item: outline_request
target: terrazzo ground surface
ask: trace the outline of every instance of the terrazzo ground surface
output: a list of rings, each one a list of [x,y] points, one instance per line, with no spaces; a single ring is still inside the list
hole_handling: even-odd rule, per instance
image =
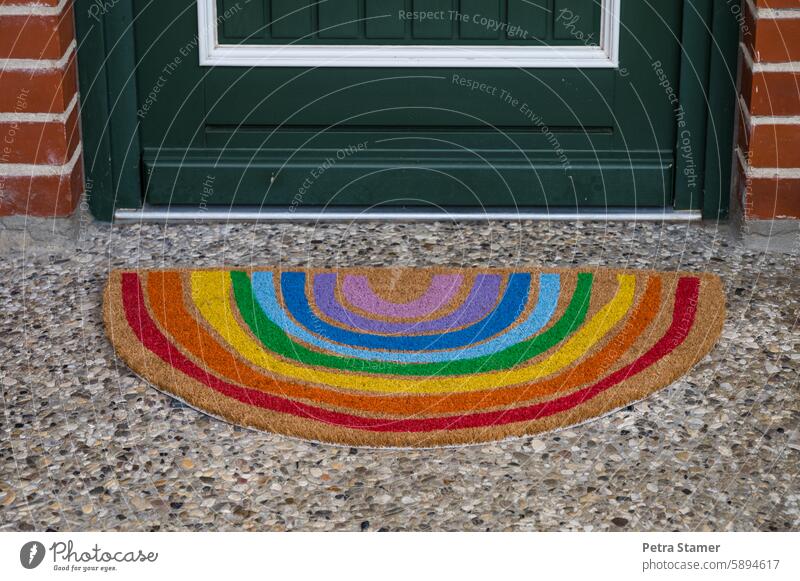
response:
[[[0,271],[0,382],[2,389],[0,461],[0,530],[800,530],[800,386],[797,379],[800,366],[798,256],[747,251],[713,225],[618,224],[376,224],[309,226],[241,225],[108,226],[84,223],[76,254],[4,257]],[[728,316],[721,341],[712,353],[679,382],[644,401],[596,421],[555,434],[466,448],[406,451],[351,449],[310,443],[244,430],[205,416],[152,389],[116,359],[101,324],[101,290],[110,267],[193,267],[254,264],[307,266],[444,266],[505,267],[522,265],[577,266],[702,270],[720,274],[727,288]]]

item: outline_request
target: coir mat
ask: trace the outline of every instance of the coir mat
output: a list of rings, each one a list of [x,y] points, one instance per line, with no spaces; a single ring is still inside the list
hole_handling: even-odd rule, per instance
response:
[[[571,426],[631,404],[672,383],[709,353],[721,331],[726,308],[720,278],[710,274],[602,269],[263,269],[112,271],[104,294],[104,317],[108,334],[121,359],[148,382],[195,408],[238,425],[316,441],[352,446],[421,447],[471,444],[517,437]]]

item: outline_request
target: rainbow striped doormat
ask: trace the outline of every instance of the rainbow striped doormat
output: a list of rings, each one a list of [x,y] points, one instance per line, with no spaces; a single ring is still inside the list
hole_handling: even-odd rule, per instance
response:
[[[108,334],[121,358],[151,384],[200,410],[236,424],[310,440],[354,446],[422,447],[471,444],[527,435],[577,424],[635,402],[676,380],[710,351],[721,331],[724,317],[724,295],[719,277],[707,274],[599,269],[550,270],[426,269],[262,269],[113,271],[105,291],[104,316]]]

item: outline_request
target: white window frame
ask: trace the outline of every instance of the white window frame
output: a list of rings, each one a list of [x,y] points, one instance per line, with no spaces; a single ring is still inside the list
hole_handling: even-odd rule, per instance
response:
[[[476,45],[304,45],[300,44],[272,45],[219,44],[217,32],[217,0],[198,0],[199,60],[201,66],[264,67],[413,67],[417,68],[452,67],[529,68],[619,68],[620,12],[621,0],[603,0],[601,8],[601,29],[599,46],[498,46]]]

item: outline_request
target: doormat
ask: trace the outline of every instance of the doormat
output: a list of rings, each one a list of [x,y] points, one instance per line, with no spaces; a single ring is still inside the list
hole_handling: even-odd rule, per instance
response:
[[[120,357],[150,384],[199,410],[239,425],[314,441],[352,446],[417,447],[463,445],[523,436],[568,427],[625,407],[674,382],[710,351],[721,332],[725,309],[721,280],[710,274],[594,269],[491,270],[487,269],[373,269],[146,270],[112,272],[104,293],[104,316],[107,332]]]

